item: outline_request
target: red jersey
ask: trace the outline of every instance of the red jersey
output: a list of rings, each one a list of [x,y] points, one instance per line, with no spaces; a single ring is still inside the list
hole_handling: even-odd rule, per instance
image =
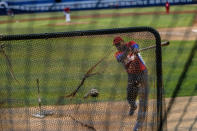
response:
[[[170,4],[169,6],[169,2],[166,2],[166,6],[165,4],[166,8],[169,8]]]
[[[68,12],[70,12],[70,8],[64,8],[64,12],[70,13]]]
[[[125,68],[128,73],[132,73],[134,74],[142,72],[142,71],[146,70],[146,67],[144,62],[139,52],[138,54],[129,53],[124,60],[121,61],[122,56],[121,58],[121,56],[125,53],[121,51],[117,51],[115,54],[116,59],[120,62],[122,62]],[[137,45],[134,41],[131,41],[125,45],[129,48],[137,48],[139,49],[138,43]]]

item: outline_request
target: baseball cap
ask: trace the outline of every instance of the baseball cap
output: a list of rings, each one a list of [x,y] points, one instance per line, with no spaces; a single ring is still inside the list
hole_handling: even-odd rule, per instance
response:
[[[114,45],[120,43],[120,41],[124,41],[123,40],[120,36],[118,36],[114,38],[113,43]]]

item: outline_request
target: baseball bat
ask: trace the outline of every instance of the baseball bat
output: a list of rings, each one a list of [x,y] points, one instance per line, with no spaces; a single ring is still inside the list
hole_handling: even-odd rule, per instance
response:
[[[143,48],[140,49],[139,52],[147,50],[154,48],[156,48],[156,45],[152,45],[154,46],[151,46]],[[168,41],[164,41],[166,42],[161,42],[161,46],[167,46],[171,43]]]
[[[40,116],[42,114],[41,109],[41,104],[40,91],[39,83],[39,79],[36,79],[37,85],[38,98],[39,109],[40,111]]]

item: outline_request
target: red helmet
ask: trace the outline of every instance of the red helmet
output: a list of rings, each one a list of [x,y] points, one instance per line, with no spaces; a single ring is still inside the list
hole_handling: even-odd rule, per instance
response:
[[[119,36],[117,36],[116,38],[115,36],[113,43],[114,45],[119,43],[124,40]]]

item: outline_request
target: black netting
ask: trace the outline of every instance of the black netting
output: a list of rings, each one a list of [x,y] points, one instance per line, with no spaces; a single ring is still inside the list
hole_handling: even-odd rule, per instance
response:
[[[162,105],[162,97],[157,94],[161,90],[158,83],[158,74],[163,75],[157,70],[161,63],[157,66],[159,49],[154,48],[139,52],[146,65],[148,72],[136,76],[128,76],[122,64],[118,63],[114,55],[117,51],[113,43],[114,37],[121,36],[125,42],[134,41],[139,45],[140,49],[152,46],[160,43],[160,38],[155,30],[148,28],[134,28],[132,29],[121,29],[116,33],[111,30],[98,34],[94,32],[92,33],[83,32],[77,34],[61,33],[13,36],[4,36],[1,40],[0,71],[1,103],[0,116],[1,123],[0,127],[4,130],[63,130],[67,131],[80,130],[112,131],[119,130],[132,130],[137,122],[145,131],[156,130],[159,124],[160,116],[164,111]],[[130,104],[134,100],[136,105],[136,109],[131,116],[129,116]],[[98,91],[98,96],[94,97],[90,95],[91,89]],[[139,91],[135,102],[132,92],[135,92],[135,89]],[[75,95],[71,93],[79,87]]]

